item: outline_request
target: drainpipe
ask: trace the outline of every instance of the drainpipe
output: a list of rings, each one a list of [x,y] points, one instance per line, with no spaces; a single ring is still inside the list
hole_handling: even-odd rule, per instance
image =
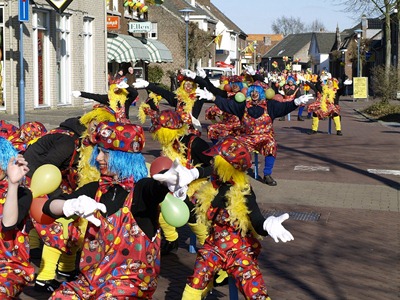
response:
[[[12,86],[12,84],[14,81],[14,67],[13,69],[14,64],[13,55],[14,57],[13,44],[13,35],[12,31],[14,26],[10,26],[9,29],[10,52],[10,61],[9,65],[10,75],[9,79],[10,95],[10,102],[11,110],[10,112],[12,116],[14,113],[14,90]],[[9,23],[9,24],[13,24],[12,21],[12,15],[13,17],[12,10],[12,2],[8,2]],[[4,53],[2,57],[5,57]],[[4,89],[3,92],[4,94]]]

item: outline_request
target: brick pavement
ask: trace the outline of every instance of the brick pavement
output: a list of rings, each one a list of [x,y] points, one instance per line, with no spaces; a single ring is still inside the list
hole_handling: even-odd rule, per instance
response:
[[[395,151],[399,145],[399,128],[372,121],[355,112],[368,104],[362,101],[354,102],[344,99],[342,106],[344,137],[331,136],[327,135],[327,122],[321,122],[320,133],[313,140],[304,132],[310,128],[311,121],[299,122],[294,121],[275,123],[280,150],[275,171],[278,187],[269,187],[252,179],[252,184],[262,209],[304,214],[311,212],[320,216],[318,221],[303,221],[290,218],[284,225],[293,233],[295,240],[287,244],[273,242],[270,238],[264,238],[262,242],[263,250],[259,259],[260,265],[269,289],[272,299],[351,299],[400,299],[400,259],[399,178],[392,175],[370,175],[361,169],[364,164],[381,153],[387,153],[379,162],[399,171],[399,153]],[[159,284],[154,299],[180,299],[185,283],[186,277],[191,274],[195,255],[187,252],[189,229],[183,226],[180,230],[180,247],[177,253],[163,257]],[[304,163],[318,163],[328,160],[332,174],[312,173],[298,173],[291,171],[293,154],[298,152]],[[207,299],[229,299],[228,286],[216,288]],[[155,142],[148,138],[146,145],[147,151],[145,155],[150,161],[157,153]],[[47,299],[46,295],[36,295],[29,286],[19,299]],[[331,145],[345,149],[340,155],[333,151],[321,159],[322,155],[316,144],[326,152]],[[55,120],[59,111],[61,118],[66,116],[65,111],[58,110],[51,113],[54,119],[47,124],[58,124]],[[359,135],[368,136],[369,132],[375,139],[364,138],[362,143],[357,139]],[[78,113],[76,109],[71,109],[70,114]],[[291,133],[290,139],[285,136],[287,132]]]

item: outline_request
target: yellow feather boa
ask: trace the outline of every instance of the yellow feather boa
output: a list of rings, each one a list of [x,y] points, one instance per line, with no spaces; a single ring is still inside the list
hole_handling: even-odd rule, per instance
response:
[[[240,230],[242,236],[246,235],[248,231],[252,231],[253,235],[259,238],[252,225],[248,216],[250,212],[247,207],[246,202],[246,196],[251,194],[251,188],[246,174],[235,169],[219,155],[214,158],[215,170],[219,176],[218,169],[231,169],[225,172],[233,174],[231,178],[234,182],[225,196],[227,200],[226,208],[229,214],[231,226]],[[218,193],[218,189],[215,189],[212,183],[208,181],[197,190],[194,196],[197,202],[195,209],[198,222],[206,225],[209,230],[212,225],[211,222],[207,217],[207,213],[213,200]]]
[[[336,95],[336,91],[330,88],[326,85],[324,85],[322,90],[321,107],[322,111],[327,112],[328,108],[328,104],[334,103],[335,95]]]
[[[184,85],[184,81],[179,88],[175,91],[176,96],[177,94],[178,102],[182,102],[186,104],[185,105],[183,109],[185,113],[191,113],[192,111],[192,109],[196,100],[195,90],[196,90],[197,85],[194,84],[195,87],[194,88],[190,94],[185,91],[183,87]]]

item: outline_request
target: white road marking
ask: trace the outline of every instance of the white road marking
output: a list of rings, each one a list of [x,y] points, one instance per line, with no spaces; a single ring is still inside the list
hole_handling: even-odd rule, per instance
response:
[[[400,176],[400,171],[398,170],[392,170],[376,169],[367,169],[368,172],[374,174],[378,174],[393,175]]]
[[[330,168],[329,167],[319,166],[311,166],[297,165],[299,166],[295,166],[294,169],[296,171],[320,171],[329,172],[330,170]]]

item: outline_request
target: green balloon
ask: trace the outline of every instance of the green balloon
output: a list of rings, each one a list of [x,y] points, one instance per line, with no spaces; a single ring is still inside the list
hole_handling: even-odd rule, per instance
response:
[[[190,213],[188,208],[186,204],[180,199],[173,196],[172,194],[168,193],[165,198],[161,205],[161,212],[165,221],[170,225],[174,227],[180,227],[184,225],[188,222]]]
[[[240,92],[238,92],[235,96],[235,101],[237,102],[241,102],[245,101],[246,98],[244,94]]]

